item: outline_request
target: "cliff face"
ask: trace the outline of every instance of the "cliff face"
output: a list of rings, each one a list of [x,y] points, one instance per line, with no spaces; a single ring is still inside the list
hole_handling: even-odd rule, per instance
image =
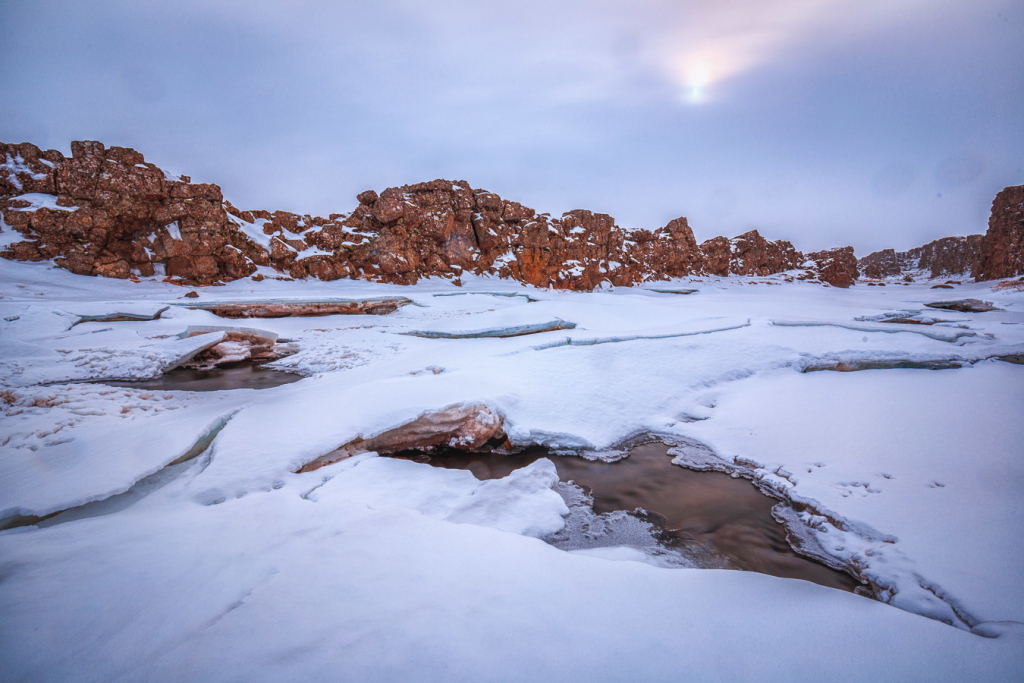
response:
[[[910,259],[916,259],[919,268],[930,273],[931,277],[940,277],[948,275],[968,275],[976,270],[981,254],[982,235],[969,235],[941,238],[908,252]]]
[[[543,287],[586,290],[608,283],[619,286],[688,275],[765,275],[803,268],[801,279],[819,279],[842,288],[858,278],[858,263],[850,246],[803,255],[789,241],[768,241],[755,230],[731,239],[717,237],[698,245],[685,217],[654,230],[623,230],[611,216],[578,209],[555,218],[460,181],[443,180],[361,193],[354,212],[323,217],[261,210],[240,210],[222,198],[220,187],[166,174],[133,149],[104,146],[97,142],[73,142],[71,158],[27,144],[0,144],[0,256],[21,260],[51,260],[74,273],[121,278],[162,275],[184,284],[209,284],[251,276],[272,275],[326,279],[351,278],[408,284],[430,275],[457,280],[466,272],[500,276]],[[986,240],[998,256],[986,272],[1002,272],[1010,262],[1020,268],[1022,198],[1019,192],[996,204],[1017,207],[994,218]],[[949,238],[922,247],[915,263],[945,272],[977,259],[959,241],[982,248],[981,239]],[[881,267],[874,253],[859,264],[873,278]]]
[[[716,237],[702,243],[700,248],[704,255],[706,273],[723,276],[732,274],[743,275],[766,275],[799,268],[803,259],[790,242],[782,240],[770,241],[761,236],[756,229],[731,239]]]
[[[858,261],[859,268],[867,278],[882,278],[906,275],[928,277],[966,276],[976,272],[981,257],[983,239],[982,235],[968,235],[942,238],[916,248],[903,252],[888,249],[872,253]]]
[[[871,253],[858,261],[859,270],[866,277],[873,279],[878,279],[897,276],[910,269],[904,267],[905,261],[901,257],[905,256],[907,252],[897,252],[893,249],[886,249]]]
[[[814,262],[820,279],[838,287],[850,287],[859,276],[858,265],[853,248],[848,246],[840,248],[809,253],[806,257]]]
[[[979,280],[989,280],[1015,276],[1024,274],[1024,185],[1008,187],[998,193],[993,202],[988,230],[984,236],[981,247],[981,254],[974,276]]]

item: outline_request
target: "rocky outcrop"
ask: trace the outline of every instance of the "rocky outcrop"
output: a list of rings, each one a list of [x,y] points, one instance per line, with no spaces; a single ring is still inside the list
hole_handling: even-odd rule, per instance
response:
[[[133,150],[76,141],[71,158],[27,144],[5,145],[0,200],[5,232],[12,229],[22,240],[6,234],[4,256],[22,260],[50,259],[76,273],[124,278],[162,274],[181,284],[210,284],[252,275],[262,265],[293,278],[358,278],[408,285],[427,275],[459,280],[464,272],[496,275],[543,287],[589,290],[603,284],[630,285],[644,281],[708,273],[765,275],[796,267],[802,258],[788,242],[768,242],[755,231],[722,242],[720,253],[707,254],[698,245],[685,218],[678,218],[655,230],[624,230],[608,215],[578,209],[555,218],[460,181],[440,180],[360,194],[354,212],[323,217],[259,210],[242,210],[223,200],[218,186],[192,184],[189,178],[168,175]]]
[[[943,238],[905,252],[897,252],[891,249],[875,252],[860,260],[860,268],[866,277],[875,279],[904,276],[938,277],[971,275],[978,281],[1006,278],[1024,274],[1024,186],[1008,186],[998,193],[993,202],[987,231],[985,235],[958,236]]]
[[[932,278],[945,276],[968,275],[977,269],[981,253],[983,239],[981,235],[970,235],[941,238],[908,252],[910,259],[916,259],[918,268],[929,273]]]
[[[874,252],[858,261],[858,266],[865,277],[879,279],[909,275],[928,278],[932,278],[970,275],[977,270],[982,251],[982,235],[967,235],[942,238],[908,251],[900,252],[890,249]]]
[[[257,329],[220,326],[193,326],[188,327],[184,332],[178,335],[179,338],[187,338],[213,332],[224,332],[223,341],[195,355],[184,367],[202,370],[209,370],[222,365],[227,365],[244,361],[270,361],[279,359],[296,351],[298,346],[291,344],[278,344],[278,335],[273,332]]]
[[[907,252],[897,252],[893,249],[887,249],[871,253],[858,261],[859,270],[865,277],[873,279],[880,279],[899,276],[908,270],[906,259]]]
[[[802,256],[788,240],[770,241],[761,236],[757,230],[752,230],[730,240],[723,237],[715,237],[700,244],[705,258],[705,269],[710,274],[725,276],[732,274],[764,276],[798,268],[803,260]]]
[[[393,453],[412,449],[429,451],[439,447],[448,447],[468,451],[477,451],[494,446],[499,447],[508,443],[503,429],[504,421],[500,414],[485,404],[471,403],[454,405],[438,411],[428,412],[405,424],[368,438],[358,438],[301,466],[296,472],[308,472],[357,454],[372,451],[383,453]]]
[[[838,248],[809,253],[806,258],[814,263],[820,279],[836,287],[847,288],[859,277],[858,264],[852,247],[847,246]]]
[[[73,142],[71,159],[54,150],[43,152],[31,144],[0,144],[5,163],[0,168],[0,208],[5,224],[26,238],[9,245],[2,255],[21,260],[53,260],[59,265],[78,274],[125,278],[135,275],[151,276],[162,269],[167,275],[198,283],[209,283],[251,275],[266,256],[227,222],[220,189],[217,185],[193,184],[187,176],[174,177],[145,162],[142,154],[130,149],[115,147],[108,149],[98,142]]]
[[[495,275],[542,287],[582,290],[693,275],[768,275],[803,268],[801,279],[847,287],[858,277],[858,264],[850,247],[803,255],[787,241],[768,241],[754,229],[735,238],[716,237],[698,245],[686,218],[678,218],[655,230],[624,230],[608,215],[577,209],[555,218],[460,181],[439,180],[358,194],[355,211],[321,217],[280,211],[242,210],[223,200],[220,188],[165,173],[134,150],[88,142],[74,142],[70,159],[56,150],[43,151],[30,144],[0,144],[0,256],[33,261],[49,259],[75,273],[120,278],[161,275],[179,284],[209,285],[245,277],[360,279],[408,285],[423,277],[444,277],[459,283],[464,273]],[[988,278],[1021,267],[1021,188],[1007,188],[997,200],[988,236],[941,239],[912,252],[875,252],[860,263],[869,277],[890,277],[911,267],[943,274],[966,272],[986,248],[991,252],[980,269]]]
[[[640,230],[628,232],[617,226],[611,216],[576,209],[556,219],[483,190],[474,190],[464,181],[435,181],[385,190],[381,195],[369,190],[357,196],[360,204],[341,227],[350,237],[343,251],[296,260],[289,270],[294,277],[314,275],[323,279],[370,274],[375,278],[408,285],[426,274],[457,279],[465,272],[494,274],[538,286],[566,289],[591,289],[605,282],[615,285],[630,285],[646,280],[702,273],[703,258],[685,218],[680,218],[655,231]],[[323,250],[337,247],[336,240],[324,240],[323,229],[306,237]]]
[[[993,202],[988,229],[982,240],[981,255],[974,275],[978,281],[1011,277],[1024,274],[1024,185],[1008,187],[998,193]]]
[[[986,312],[995,310],[999,310],[990,302],[971,298],[966,299],[926,303],[925,305],[932,308],[962,312]]]
[[[412,302],[404,297],[379,297],[359,300],[275,301],[223,302],[189,304],[188,308],[208,311],[219,317],[226,318],[257,318],[312,317],[345,314],[374,315],[387,315]]]

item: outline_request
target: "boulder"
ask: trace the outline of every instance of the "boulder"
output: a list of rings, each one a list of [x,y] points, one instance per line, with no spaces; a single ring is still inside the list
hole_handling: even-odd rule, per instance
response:
[[[296,472],[308,472],[357,454],[370,451],[392,453],[410,449],[427,450],[444,446],[469,451],[480,451],[496,441],[500,445],[506,441],[502,416],[485,404],[469,403],[451,406],[441,410],[428,412],[409,422],[371,437],[366,438],[360,437],[300,467]]]

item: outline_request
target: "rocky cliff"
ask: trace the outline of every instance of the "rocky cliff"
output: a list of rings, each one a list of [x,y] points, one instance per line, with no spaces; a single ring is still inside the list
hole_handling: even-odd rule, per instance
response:
[[[993,202],[988,229],[982,241],[981,252],[975,275],[978,280],[989,280],[1015,276],[1024,274],[1024,185],[1008,187],[998,193]]]
[[[908,251],[900,252],[890,249],[874,252],[858,261],[859,268],[867,278],[882,278],[904,276],[932,278],[947,277],[962,277],[977,273],[982,251],[983,235],[969,235],[942,238]]]
[[[717,237],[698,245],[685,217],[654,230],[624,230],[608,215],[577,209],[555,218],[461,181],[440,180],[359,194],[354,212],[323,217],[264,210],[241,210],[224,200],[218,185],[192,183],[188,176],[172,176],[145,160],[138,151],[91,142],[72,142],[72,157],[26,144],[0,144],[0,256],[21,260],[53,260],[58,265],[78,274],[123,278],[159,275],[180,283],[204,285],[246,277],[351,278],[409,284],[429,275],[458,280],[465,273],[496,275],[543,287],[588,290],[607,283],[619,286],[688,275],[765,275],[800,269],[799,277],[847,288],[858,276],[858,263],[850,246],[804,255],[786,241],[769,241],[754,230],[732,239]],[[1007,254],[1020,253],[1020,199],[1016,194],[1017,214],[993,223],[1010,237],[993,238],[1004,254],[993,268],[1006,268]],[[954,263],[953,250],[939,250],[918,263]]]

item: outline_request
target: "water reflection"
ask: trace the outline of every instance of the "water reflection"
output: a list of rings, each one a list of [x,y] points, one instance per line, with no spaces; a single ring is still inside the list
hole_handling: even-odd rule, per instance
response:
[[[632,448],[628,458],[612,463],[551,455],[545,448],[534,447],[513,455],[467,453],[453,449],[444,449],[429,455],[414,451],[405,451],[394,456],[420,460],[439,467],[470,470],[479,480],[500,478],[543,457],[550,457],[555,464],[562,481],[574,481],[592,494],[596,513],[640,508],[652,514],[645,517],[663,527],[669,543],[711,548],[737,568],[781,577],[802,579],[851,592],[860,584],[850,576],[795,553],[786,540],[784,527],[772,517],[771,510],[778,501],[763,494],[748,481],[717,472],[699,472],[672,465],[667,445],[651,443]]]

